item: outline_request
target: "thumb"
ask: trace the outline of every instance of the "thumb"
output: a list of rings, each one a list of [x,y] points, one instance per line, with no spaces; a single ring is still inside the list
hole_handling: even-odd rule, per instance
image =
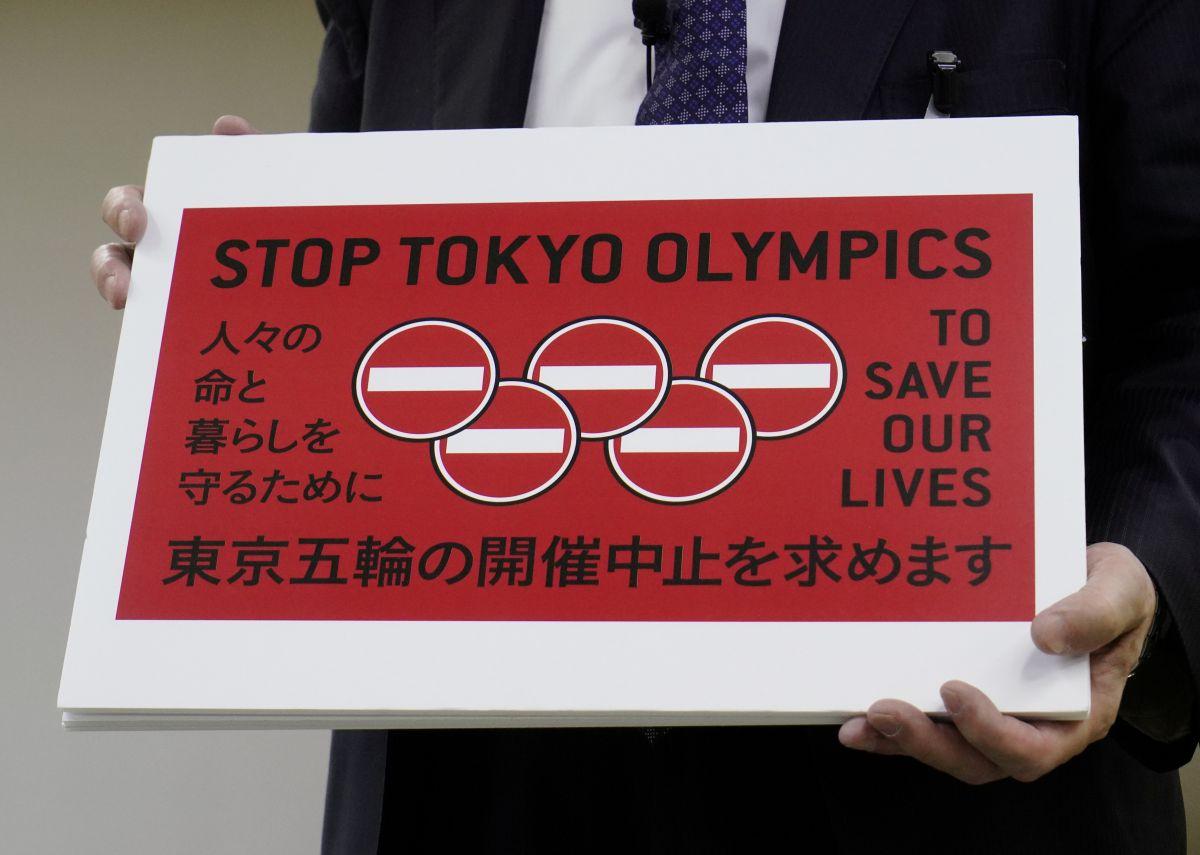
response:
[[[1036,616],[1031,627],[1032,640],[1043,651],[1054,654],[1085,654],[1104,646],[1148,620],[1153,614],[1156,594],[1148,574],[1141,562],[1126,547],[1105,543],[1090,546],[1087,553],[1088,579],[1083,588],[1051,606]]]
[[[214,123],[212,133],[218,135],[247,135],[261,133],[256,129],[244,118],[234,115],[222,115]]]

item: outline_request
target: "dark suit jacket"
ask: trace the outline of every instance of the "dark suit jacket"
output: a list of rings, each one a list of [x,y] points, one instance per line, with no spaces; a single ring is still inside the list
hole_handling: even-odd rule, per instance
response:
[[[903,759],[863,756],[839,748],[830,728],[676,729],[652,741],[636,730],[337,733],[333,741],[324,846],[327,855],[384,851],[762,851],[781,833],[809,852],[1182,852],[1183,822],[1177,775],[1167,772],[1190,758],[1198,733],[1191,709],[1200,657],[1200,78],[1200,2],[1180,0],[789,0],[782,26],[767,120],[790,121],[920,117],[931,92],[924,59],[931,49],[954,49],[965,62],[955,116],[1076,113],[1081,119],[1089,539],[1122,542],[1141,558],[1156,581],[1175,625],[1127,690],[1127,707],[1150,704],[1170,721],[1151,738],[1124,721],[1085,753],[1034,784],[999,783],[973,789]],[[317,0],[327,32],[313,99],[312,130],[341,131],[521,126],[543,11],[541,0]]]

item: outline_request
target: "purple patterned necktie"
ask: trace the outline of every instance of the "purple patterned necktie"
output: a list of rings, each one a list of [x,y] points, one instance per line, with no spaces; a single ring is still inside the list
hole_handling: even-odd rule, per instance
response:
[[[746,70],[747,39],[746,26],[746,0],[668,0],[671,19],[669,39],[655,47],[655,69],[652,83],[636,117],[636,124],[744,123],[748,121]]]

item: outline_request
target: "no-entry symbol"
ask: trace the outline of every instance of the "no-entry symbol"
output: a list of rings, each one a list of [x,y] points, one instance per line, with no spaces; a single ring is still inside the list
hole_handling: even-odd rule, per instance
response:
[[[839,401],[845,382],[844,360],[835,342],[820,328],[800,318],[783,315],[768,315],[743,320],[720,333],[704,352],[699,368],[699,375],[733,391],[746,405],[753,417],[758,438],[780,438],[794,435],[814,427],[830,413]]]
[[[666,396],[670,373],[669,362],[665,349],[649,331],[639,325],[620,318],[594,317],[569,323],[547,336],[534,351],[527,365],[526,376],[556,390],[569,404],[578,416],[582,439],[604,439],[628,432],[650,417]]]
[[[356,401],[365,418],[380,431],[404,440],[426,440],[444,437],[468,425],[484,411],[495,392],[497,384],[496,359],[490,346],[480,334],[460,323],[439,319],[422,319],[399,325],[384,333],[370,345],[359,360],[354,377]]]
[[[682,504],[710,498],[730,486],[746,468],[753,452],[754,428],[750,415],[738,398],[722,387],[702,379],[672,379],[664,405],[645,423],[630,433],[608,440],[607,455],[611,469],[621,483],[638,495],[658,502]]]
[[[494,504],[514,503],[533,498],[554,486],[568,471],[578,451],[579,429],[571,409],[554,391],[540,385],[520,380],[502,380],[485,412],[472,426],[432,443],[432,456],[436,470],[448,486],[459,494],[476,501]]]

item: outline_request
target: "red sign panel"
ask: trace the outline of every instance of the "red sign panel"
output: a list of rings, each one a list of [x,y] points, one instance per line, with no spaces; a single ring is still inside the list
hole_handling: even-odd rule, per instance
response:
[[[1031,200],[1014,195],[935,197],[196,209],[184,213],[118,609],[122,619],[832,621],[1029,620],[1034,611]]]

